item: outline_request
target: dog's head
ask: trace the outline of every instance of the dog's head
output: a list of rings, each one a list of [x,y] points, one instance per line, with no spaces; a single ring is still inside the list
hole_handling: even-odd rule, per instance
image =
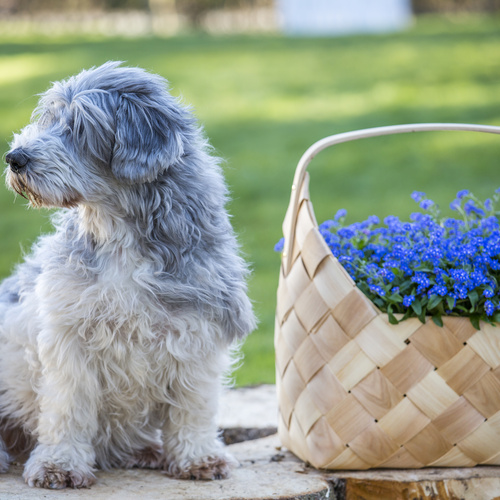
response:
[[[141,69],[122,67],[116,62],[109,62],[101,66],[85,71],[65,81],[55,83],[42,97],[33,115],[32,123],[15,135],[5,159],[9,166],[7,170],[7,183],[16,192],[27,197],[34,206],[73,206],[79,203],[97,203],[104,197],[112,195],[111,186],[151,182],[179,160],[184,153],[193,124],[191,116],[167,91],[166,80]]]

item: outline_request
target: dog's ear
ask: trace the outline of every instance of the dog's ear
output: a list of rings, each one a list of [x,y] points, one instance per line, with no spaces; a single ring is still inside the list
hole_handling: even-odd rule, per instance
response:
[[[73,112],[72,119],[74,133],[77,143],[82,150],[91,154],[97,159],[104,163],[108,161],[110,153],[109,144],[112,143],[114,132],[112,123],[110,121],[109,104],[105,93],[81,93],[72,100],[71,104],[71,108]],[[49,106],[49,120],[52,112]],[[41,116],[42,123],[45,118]]]
[[[116,178],[128,184],[150,182],[157,178],[159,174],[179,159],[184,153],[180,111],[177,107],[168,102],[157,102],[150,100],[144,94],[124,93],[119,96],[118,106],[116,112],[116,126],[114,144],[111,161],[112,171]]]

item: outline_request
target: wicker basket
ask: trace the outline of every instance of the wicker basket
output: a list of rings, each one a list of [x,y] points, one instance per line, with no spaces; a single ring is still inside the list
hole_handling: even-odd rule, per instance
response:
[[[446,317],[442,329],[429,320],[424,325],[415,317],[396,325],[389,324],[387,317],[364,295],[332,254],[319,232],[308,190],[307,165],[317,153],[328,146],[360,138],[413,131],[460,130],[500,133],[500,127],[454,124],[417,124],[364,130],[328,137],[311,146],[299,162],[293,183],[291,200],[283,225],[285,241],[278,291],[275,338],[277,382],[280,415],[279,435],[283,444],[302,459],[317,468],[335,469],[400,468],[420,468],[426,466],[460,467],[481,464],[500,465],[500,329],[482,323],[480,332],[474,329],[468,318]]]

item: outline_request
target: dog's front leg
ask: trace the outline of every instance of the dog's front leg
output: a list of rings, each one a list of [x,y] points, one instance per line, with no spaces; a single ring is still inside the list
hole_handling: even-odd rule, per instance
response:
[[[168,406],[164,429],[165,469],[168,474],[176,478],[209,480],[226,478],[230,475],[232,467],[237,465],[237,461],[224,451],[216,421],[219,397],[222,387],[222,376],[228,364],[228,357],[224,352],[200,357],[187,362],[178,364],[176,377],[170,388],[174,403]]]
[[[72,332],[60,328],[43,330],[38,336],[38,348],[40,361],[43,367],[43,374],[38,388],[40,405],[37,431],[38,442],[25,466],[23,477],[30,486],[58,489],[68,487],[77,488],[88,487],[96,481],[93,472],[95,455],[91,442],[97,431],[97,414],[99,387],[97,378],[86,356],[82,338]]]
[[[7,451],[6,446],[1,436],[0,437],[0,473],[4,473],[8,471],[10,461],[10,457]]]

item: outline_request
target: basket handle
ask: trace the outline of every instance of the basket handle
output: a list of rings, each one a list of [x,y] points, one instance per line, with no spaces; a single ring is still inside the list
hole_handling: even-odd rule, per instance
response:
[[[292,215],[291,221],[288,233],[285,237],[285,241],[283,255],[283,269],[286,276],[291,266],[293,243],[295,235],[296,223],[296,214],[308,165],[317,154],[328,147],[342,143],[365,138],[403,133],[429,131],[468,131],[500,134],[500,127],[496,126],[452,123],[423,123],[421,124],[410,124],[378,127],[358,130],[334,135],[326,137],[316,142],[307,149],[300,159],[296,168],[292,186],[292,192],[290,201],[289,210]]]

